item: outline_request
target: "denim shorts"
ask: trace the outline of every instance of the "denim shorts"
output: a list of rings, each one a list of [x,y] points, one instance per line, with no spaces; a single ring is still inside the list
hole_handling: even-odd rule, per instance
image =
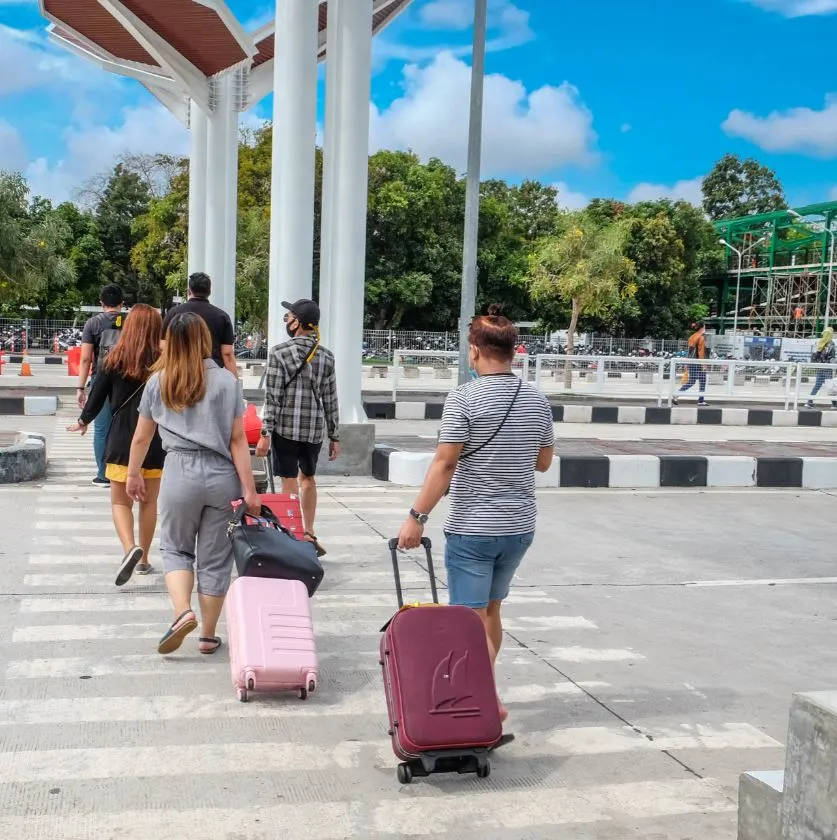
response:
[[[522,560],[534,540],[534,533],[498,536],[483,536],[446,534],[445,561],[449,592],[449,604],[461,605],[476,609],[487,608],[489,601],[502,601],[508,597],[512,580]]]

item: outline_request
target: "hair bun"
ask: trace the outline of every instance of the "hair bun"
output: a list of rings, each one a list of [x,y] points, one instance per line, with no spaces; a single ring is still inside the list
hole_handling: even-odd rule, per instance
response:
[[[499,304],[490,304],[487,309],[487,313],[489,317],[500,317],[503,315],[502,306]]]

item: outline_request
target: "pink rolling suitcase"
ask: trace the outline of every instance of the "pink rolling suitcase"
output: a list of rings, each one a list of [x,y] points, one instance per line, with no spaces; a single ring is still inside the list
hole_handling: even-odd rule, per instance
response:
[[[308,592],[305,584],[298,581],[249,577],[239,577],[231,585],[225,604],[232,681],[241,702],[247,702],[250,693],[296,691],[299,698],[304,700],[317,688],[318,666]]]

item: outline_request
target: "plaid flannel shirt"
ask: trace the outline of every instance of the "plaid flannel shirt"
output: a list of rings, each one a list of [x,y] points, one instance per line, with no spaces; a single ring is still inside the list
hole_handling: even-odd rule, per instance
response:
[[[266,377],[263,427],[266,431],[294,441],[317,444],[323,442],[326,436],[333,441],[339,440],[339,417],[334,354],[321,345],[310,362],[305,365],[305,360],[313,348],[316,340],[312,335],[292,339],[276,346],[270,351]],[[289,382],[304,364],[293,382]]]

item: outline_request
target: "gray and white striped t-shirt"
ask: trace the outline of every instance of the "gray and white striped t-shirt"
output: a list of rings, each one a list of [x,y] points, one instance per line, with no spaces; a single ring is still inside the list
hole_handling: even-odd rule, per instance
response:
[[[537,514],[534,469],[540,449],[554,445],[554,430],[551,407],[546,397],[533,386],[523,382],[508,418],[494,439],[470,457],[461,458],[452,480],[445,531],[460,535],[505,535],[529,533],[535,530]],[[452,391],[446,400],[439,435],[439,444],[464,444],[463,456],[484,444],[500,425],[518,388],[519,379],[512,374],[483,376]]]

